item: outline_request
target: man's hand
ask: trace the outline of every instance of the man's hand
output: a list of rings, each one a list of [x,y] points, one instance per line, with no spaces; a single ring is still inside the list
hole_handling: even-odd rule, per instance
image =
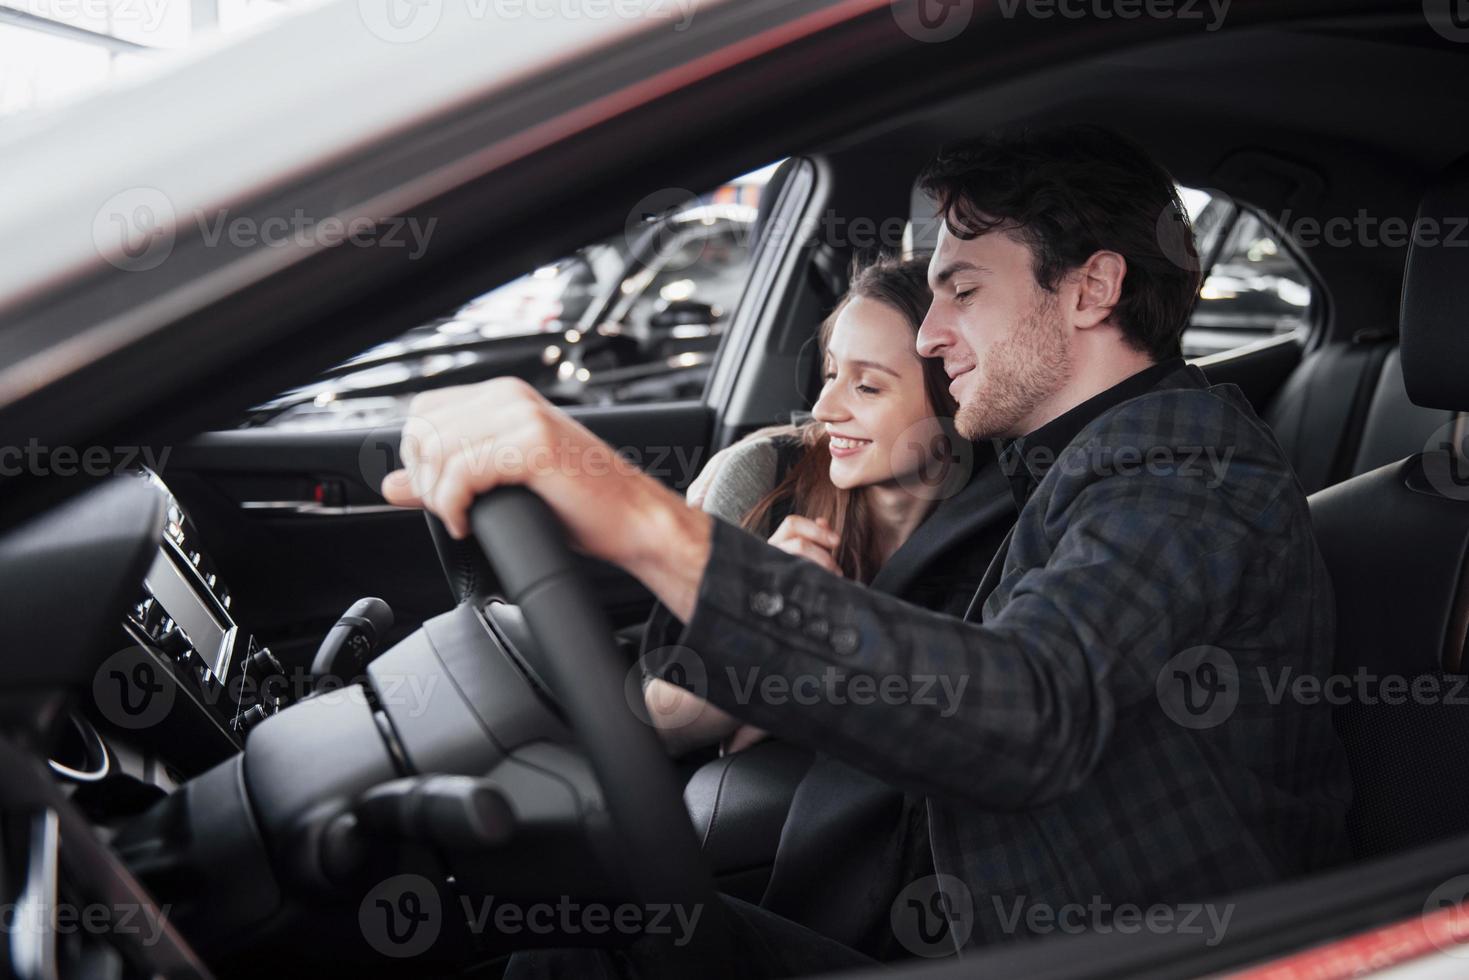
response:
[[[833,557],[839,544],[839,538],[823,517],[813,520],[797,515],[788,515],[768,540],[770,544],[790,554],[805,558],[838,576],[843,574]]]
[[[677,616],[686,620],[692,613],[699,582],[708,559],[710,520],[636,467],[521,380],[502,378],[471,386],[436,390],[413,398],[399,451],[405,468],[386,475],[382,485],[383,497],[393,504],[424,507],[441,518],[454,538],[470,535],[469,508],[477,496],[499,486],[523,485],[540,495],[565,525],[573,547],[621,566],[642,580]]]

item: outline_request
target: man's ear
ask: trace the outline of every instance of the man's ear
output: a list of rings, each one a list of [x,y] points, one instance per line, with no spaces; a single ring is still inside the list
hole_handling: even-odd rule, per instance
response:
[[[1077,291],[1074,319],[1075,326],[1084,329],[1106,322],[1121,297],[1122,286],[1127,270],[1126,261],[1119,253],[1104,250],[1093,253],[1077,270],[1075,276]]]

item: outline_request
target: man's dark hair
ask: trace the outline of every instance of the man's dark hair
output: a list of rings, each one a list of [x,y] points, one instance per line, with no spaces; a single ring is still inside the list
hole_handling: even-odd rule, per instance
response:
[[[1113,132],[1094,126],[1068,126],[990,136],[946,147],[920,176],[920,187],[934,200],[951,233],[967,240],[996,230],[1007,232],[1030,248],[1037,284],[1052,293],[1063,277],[1101,249],[1123,255],[1127,266],[1120,299],[1112,314],[1130,345],[1158,360],[1179,355],[1181,334],[1196,302],[1199,286],[1199,265],[1188,216],[1169,173],[1136,144]]]

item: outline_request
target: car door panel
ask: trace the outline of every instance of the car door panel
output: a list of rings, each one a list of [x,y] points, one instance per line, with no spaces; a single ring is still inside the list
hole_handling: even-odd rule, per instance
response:
[[[188,510],[234,596],[234,612],[291,663],[305,663],[330,625],[354,600],[370,594],[384,598],[395,611],[397,636],[452,605],[452,598],[421,512],[387,506],[376,489],[382,477],[397,462],[398,427],[369,430],[296,432],[262,429],[212,432],[174,450],[160,474]],[[699,401],[673,404],[585,408],[572,411],[589,428],[666,484],[682,490],[706,460],[713,413]],[[604,564],[588,562],[588,574],[617,626],[634,623],[647,613],[651,597],[633,578]]]

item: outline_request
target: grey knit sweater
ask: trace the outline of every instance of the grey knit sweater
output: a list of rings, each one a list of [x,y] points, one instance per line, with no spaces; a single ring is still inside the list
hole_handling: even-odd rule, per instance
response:
[[[712,470],[701,506],[704,511],[727,522],[740,525],[746,515],[775,485],[779,461],[778,435],[760,432],[727,448],[711,459],[708,468]],[[763,538],[774,530],[768,526],[751,530]]]

